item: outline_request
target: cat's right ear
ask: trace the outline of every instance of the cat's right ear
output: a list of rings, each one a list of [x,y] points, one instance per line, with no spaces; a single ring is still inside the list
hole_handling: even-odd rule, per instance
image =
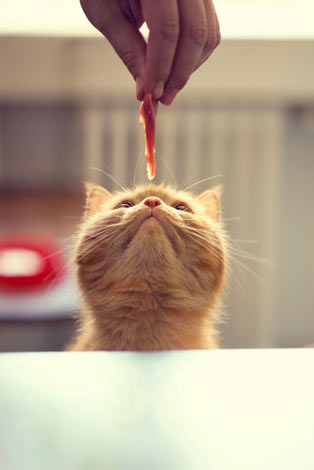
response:
[[[85,217],[95,214],[100,208],[100,207],[107,199],[111,197],[111,193],[102,187],[93,183],[84,181],[86,196]]]
[[[223,187],[222,185],[218,185],[213,188],[209,190],[204,191],[203,193],[198,196],[198,202],[202,204],[205,209],[207,215],[216,221],[220,221],[220,207],[219,200],[221,196]]]

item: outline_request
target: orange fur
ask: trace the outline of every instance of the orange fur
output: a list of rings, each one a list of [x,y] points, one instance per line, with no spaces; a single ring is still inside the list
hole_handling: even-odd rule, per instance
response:
[[[180,349],[209,349],[218,347],[218,337],[216,325],[219,314],[220,299],[226,271],[226,242],[219,215],[218,190],[209,190],[197,196],[168,187],[151,185],[138,187],[132,190],[112,194],[98,186],[87,183],[87,206],[85,218],[82,224],[75,253],[78,281],[83,300],[80,330],[68,350],[115,350],[150,351]],[[118,207],[122,201],[131,201],[134,205],[130,207]],[[189,206],[180,211],[173,206],[179,203]]]

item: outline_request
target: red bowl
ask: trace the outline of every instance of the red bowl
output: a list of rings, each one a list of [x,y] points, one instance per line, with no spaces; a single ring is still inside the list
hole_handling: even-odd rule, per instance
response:
[[[33,238],[8,238],[4,239],[0,239],[0,289],[5,290],[26,291],[31,290],[42,289],[51,284],[55,285],[62,278],[65,271],[65,258],[62,253],[60,245],[53,240]]]

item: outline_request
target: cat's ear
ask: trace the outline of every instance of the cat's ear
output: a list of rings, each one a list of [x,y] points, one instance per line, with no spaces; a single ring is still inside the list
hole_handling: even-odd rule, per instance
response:
[[[222,185],[218,185],[211,189],[205,191],[198,196],[198,201],[205,209],[207,215],[214,220],[219,221],[220,219],[220,205],[219,201],[223,191]]]
[[[84,181],[86,196],[86,201],[85,216],[90,216],[97,212],[102,204],[110,197],[111,197],[111,193],[102,187],[93,183]]]

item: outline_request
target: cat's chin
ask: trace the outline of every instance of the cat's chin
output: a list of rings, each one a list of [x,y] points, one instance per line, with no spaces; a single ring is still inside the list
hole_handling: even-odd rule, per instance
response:
[[[152,215],[146,218],[145,218],[141,225],[143,227],[162,227],[160,220],[156,217],[156,216]]]
[[[137,233],[142,236],[158,237],[164,233],[164,230],[161,221],[156,217],[152,215],[144,219],[139,228]]]

